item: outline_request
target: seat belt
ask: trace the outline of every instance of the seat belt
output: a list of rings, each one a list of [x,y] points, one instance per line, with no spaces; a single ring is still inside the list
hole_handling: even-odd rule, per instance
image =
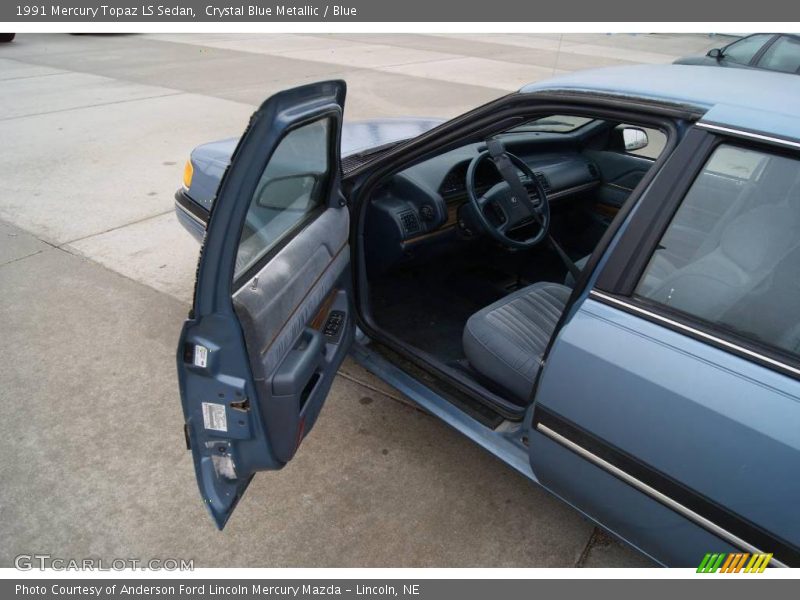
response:
[[[509,185],[513,194],[520,198],[520,202],[526,202],[529,207],[534,218],[539,225],[543,227],[543,223],[538,212],[532,205],[528,192],[518,175],[517,169],[509,158],[501,141],[497,139],[490,139],[485,142],[488,153],[503,178]],[[556,252],[576,282],[580,276],[581,271],[547,230],[547,237],[550,244]],[[546,198],[541,198],[542,202],[547,202]]]
[[[577,282],[582,272],[580,268],[569,257],[566,253],[550,234],[548,233],[548,240],[572,276],[575,282]]]

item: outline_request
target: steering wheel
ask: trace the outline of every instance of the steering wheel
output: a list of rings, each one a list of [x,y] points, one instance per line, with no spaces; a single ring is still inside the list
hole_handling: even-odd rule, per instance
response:
[[[516,156],[507,152],[498,139],[487,140],[487,149],[481,151],[471,162],[468,168],[466,178],[466,188],[473,211],[480,224],[494,239],[511,248],[524,249],[531,248],[544,240],[548,234],[550,225],[550,208],[546,193],[541,183],[526,163]],[[491,161],[497,169],[503,180],[490,188],[482,194],[477,193],[476,176],[479,166],[485,161]],[[536,222],[538,226],[536,233],[531,237],[521,240],[511,236],[510,232],[516,228]],[[494,223],[486,216],[487,209],[493,210],[500,218],[500,224]],[[533,199],[531,191],[535,192]]]

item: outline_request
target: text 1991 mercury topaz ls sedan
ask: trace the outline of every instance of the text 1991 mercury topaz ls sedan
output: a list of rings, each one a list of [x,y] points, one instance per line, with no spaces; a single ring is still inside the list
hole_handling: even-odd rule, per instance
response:
[[[182,330],[177,359],[186,431],[202,496],[219,528],[223,527],[256,471],[282,469],[314,425],[338,368],[347,353],[428,411],[622,539],[664,565],[696,566],[707,552],[771,553],[771,566],[800,565],[800,195],[800,78],[771,73],[686,66],[632,66],[577,73],[534,84],[447,122],[408,119],[342,124],[345,83],[331,81],[280,92],[260,106],[241,139],[203,145],[193,151],[176,204],[179,219],[203,242],[192,311]]]

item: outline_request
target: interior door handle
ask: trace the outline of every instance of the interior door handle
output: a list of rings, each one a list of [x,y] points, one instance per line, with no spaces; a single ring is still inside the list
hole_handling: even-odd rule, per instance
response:
[[[325,344],[322,332],[309,328],[305,328],[296,344],[289,352],[275,373],[272,379],[272,392],[277,396],[300,395],[309,381],[318,369],[324,358]]]

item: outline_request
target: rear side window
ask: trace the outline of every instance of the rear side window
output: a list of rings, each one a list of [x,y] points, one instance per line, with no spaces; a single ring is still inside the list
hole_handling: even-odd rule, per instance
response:
[[[800,68],[800,38],[782,36],[772,44],[759,61],[759,66],[766,69],[790,73],[797,73]]]
[[[800,204],[800,160],[783,156],[726,145],[717,148],[689,190],[650,261],[635,291],[637,297],[689,316],[720,330],[795,356],[800,355]]]
[[[330,119],[323,119],[299,127],[289,132],[278,145],[263,172],[250,203],[238,246],[234,280],[238,279],[256,264],[288,233],[316,208],[322,204],[328,187],[330,168],[328,152],[331,129]]]

